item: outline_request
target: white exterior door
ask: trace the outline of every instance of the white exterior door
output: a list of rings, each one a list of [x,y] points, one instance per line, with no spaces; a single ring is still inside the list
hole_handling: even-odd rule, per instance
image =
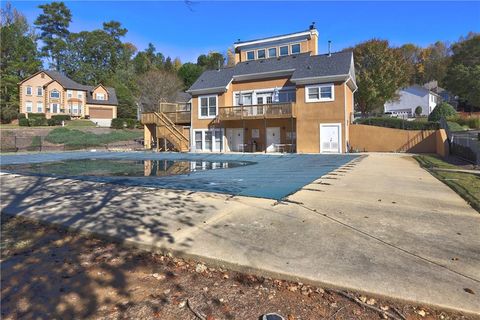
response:
[[[268,152],[274,152],[276,148],[275,147],[276,144],[280,144],[280,127],[267,127],[266,130],[266,139],[267,143],[266,150]]]
[[[227,128],[226,130],[226,134],[228,142],[228,145],[229,151],[237,152],[241,152],[244,151],[244,140],[243,129],[241,128]]]
[[[320,153],[341,153],[341,124],[320,124]]]

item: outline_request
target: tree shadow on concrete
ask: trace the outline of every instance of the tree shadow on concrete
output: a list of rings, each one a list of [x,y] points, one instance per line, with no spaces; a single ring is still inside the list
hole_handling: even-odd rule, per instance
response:
[[[95,246],[99,240],[87,236],[69,235],[62,227],[55,232],[36,236],[33,229],[29,239],[17,239],[11,254],[5,254],[2,247],[2,293],[1,308],[2,318],[66,319],[71,318],[87,318],[97,313],[99,308],[112,302],[108,296],[110,291],[114,292],[115,301],[123,299],[128,303],[114,305],[117,315],[122,317],[122,312],[129,310],[128,301],[133,297],[127,286],[128,271],[142,264],[142,259],[137,256],[124,256],[115,249]],[[174,232],[193,227],[196,221],[205,219],[204,215],[215,208],[206,201],[197,201],[202,195],[179,191],[162,190],[162,197],[152,196],[158,190],[125,187],[41,177],[24,177],[12,175],[1,179],[2,209],[2,221],[6,215],[20,216],[68,227],[118,239],[124,239],[133,243],[145,243],[147,247],[162,247],[174,245],[185,248],[194,240],[187,238],[180,241],[175,239]],[[162,304],[151,304],[150,312],[155,312]],[[115,262],[113,267],[108,263],[102,263],[102,259]],[[98,286],[103,293],[99,294]],[[95,262],[95,267],[90,266]]]

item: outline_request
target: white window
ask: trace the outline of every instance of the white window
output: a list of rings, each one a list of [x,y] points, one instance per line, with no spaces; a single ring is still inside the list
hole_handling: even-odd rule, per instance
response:
[[[265,49],[261,49],[257,51],[257,58],[260,59],[264,59],[266,56],[266,51]]]
[[[83,99],[83,93],[81,92],[77,92],[77,98],[79,99]]]
[[[332,84],[322,84],[320,85],[316,85],[306,86],[305,95],[305,101],[308,102],[318,102],[333,101],[334,99],[334,85]]]
[[[280,91],[279,92],[279,102],[281,103],[290,102],[294,102],[296,99],[296,92],[293,90],[282,90]]]
[[[73,91],[69,90],[67,90],[67,96],[68,98],[72,98],[73,96]]]
[[[280,49],[280,56],[285,56],[289,54],[289,47],[287,46],[281,46]]]
[[[58,90],[55,89],[50,92],[50,97],[53,98],[58,98],[56,99],[60,98],[60,94]]]
[[[25,104],[27,114],[28,113],[29,113],[33,112],[32,108],[33,104],[31,101],[27,101]]]
[[[53,113],[59,113],[59,104],[56,103],[52,103],[51,106],[50,110],[52,114]]]
[[[247,54],[247,60],[254,60],[255,58],[255,52],[253,51],[248,51]]]
[[[198,117],[201,119],[210,118],[214,118],[217,114],[217,95],[213,95],[211,96],[201,96],[197,99],[199,99],[199,112]]]
[[[96,93],[96,100],[105,100],[105,96],[104,93]]]
[[[212,151],[219,152],[223,150],[223,129],[215,129],[211,130],[205,129],[203,130],[194,130],[194,146],[196,151]]]
[[[32,87],[31,86],[27,86],[26,89],[26,95],[32,95]]]
[[[268,50],[268,54],[269,58],[276,57],[277,57],[277,48],[269,48]]]
[[[39,113],[43,113],[43,103],[41,102],[37,102],[37,112]]]
[[[78,114],[78,105],[79,104],[75,103],[71,105],[71,112],[76,115]]]
[[[252,92],[247,92],[249,93],[242,93],[241,96],[241,100],[240,98],[240,94],[238,93],[235,94],[235,106],[246,105],[252,105],[253,102],[252,97]]]
[[[37,86],[37,96],[43,96],[43,88],[39,86],[38,88]]]
[[[300,53],[300,44],[294,44],[292,45],[291,46],[291,52],[292,54],[296,54]]]

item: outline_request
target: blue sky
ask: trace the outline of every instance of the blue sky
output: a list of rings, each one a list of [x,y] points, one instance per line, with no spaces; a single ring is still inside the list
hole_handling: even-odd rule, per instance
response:
[[[480,32],[480,2],[312,2],[300,2],[248,1],[242,2],[198,1],[189,7],[182,1],[157,2],[153,1],[66,1],[74,17],[70,28],[72,32],[101,28],[104,21],[115,20],[119,21],[129,30],[125,40],[134,44],[138,49],[143,50],[150,41],[166,56],[179,57],[183,62],[194,61],[201,54],[212,50],[223,52],[237,39],[246,40],[308,29],[310,22],[315,21],[319,32],[319,48],[321,53],[327,50],[327,41],[332,39],[334,52],[375,37],[389,40],[394,46],[409,42],[424,46],[439,40],[454,42],[471,31]],[[26,15],[31,24],[41,11],[37,6],[46,2],[12,1],[13,6]]]

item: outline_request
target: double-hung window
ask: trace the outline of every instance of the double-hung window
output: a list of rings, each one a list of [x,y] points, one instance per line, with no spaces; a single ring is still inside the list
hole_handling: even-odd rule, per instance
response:
[[[72,98],[73,96],[73,92],[71,90],[67,90],[67,96],[68,98]]]
[[[83,93],[81,92],[77,92],[77,98],[79,99],[83,99]]]
[[[43,113],[43,103],[41,102],[37,102],[37,112],[39,113]]]
[[[31,86],[27,86],[26,89],[26,95],[32,95],[32,87]]]
[[[39,86],[38,88],[37,86],[37,96],[43,96],[43,88]]]
[[[105,100],[105,96],[104,93],[96,93],[96,100]]]
[[[217,97],[218,96],[215,95],[211,96],[203,96],[199,97],[199,118],[214,118],[217,114]]]
[[[317,84],[319,85],[314,85],[306,86],[305,93],[305,101],[308,102],[320,102],[333,101],[334,99],[334,85],[332,84]]]
[[[255,52],[253,51],[248,51],[247,54],[247,60],[254,60],[255,58]]]
[[[278,49],[280,49],[280,56],[285,56],[289,54],[289,47],[287,46],[282,46]]]
[[[28,113],[30,113],[34,110],[32,110],[33,103],[31,101],[27,101],[25,105],[26,109],[27,114]]]
[[[275,48],[269,48],[268,50],[268,54],[269,58],[277,57],[277,48],[273,47]]]

